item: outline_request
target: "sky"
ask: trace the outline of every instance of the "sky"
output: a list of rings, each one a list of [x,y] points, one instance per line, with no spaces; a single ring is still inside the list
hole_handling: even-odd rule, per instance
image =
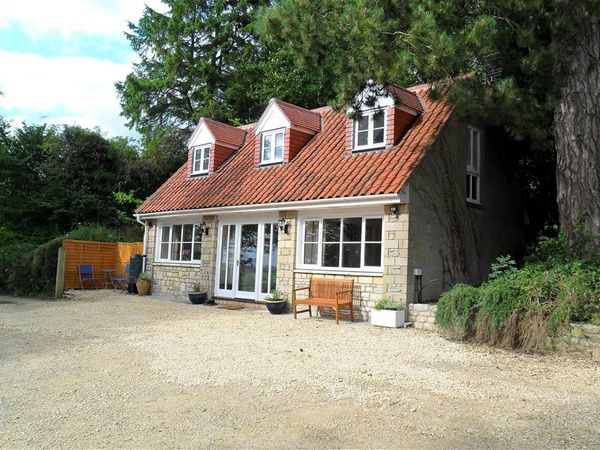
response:
[[[99,127],[107,137],[120,136],[138,137],[136,133],[126,127],[126,119],[119,114],[121,110],[114,83],[123,80],[132,70],[137,55],[131,50],[124,34],[128,22],[137,22],[142,15],[145,4],[154,9],[162,12],[166,10],[159,0],[0,0],[0,93],[0,115],[17,127],[24,121],[28,124],[75,124],[90,128]]]

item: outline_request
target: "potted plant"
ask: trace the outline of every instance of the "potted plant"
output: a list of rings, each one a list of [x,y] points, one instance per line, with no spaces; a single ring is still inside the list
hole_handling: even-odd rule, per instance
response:
[[[371,324],[377,326],[397,328],[403,326],[405,321],[405,307],[403,303],[386,298],[383,298],[376,302],[374,307],[371,310]]]
[[[278,290],[275,290],[269,295],[264,299],[267,309],[271,314],[280,314],[284,312],[286,305],[286,301],[283,297],[282,293]]]
[[[139,295],[148,295],[150,289],[151,283],[151,278],[149,273],[147,272],[141,272],[138,276],[136,280],[136,287]]]
[[[201,290],[201,286],[197,283],[192,285],[192,289],[188,294],[189,301],[193,304],[202,304],[207,302],[207,298],[208,294],[207,291]]]

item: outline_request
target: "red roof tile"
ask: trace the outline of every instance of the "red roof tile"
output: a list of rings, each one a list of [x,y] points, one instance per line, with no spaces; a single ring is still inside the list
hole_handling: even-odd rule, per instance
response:
[[[214,173],[205,177],[189,177],[188,164],[184,165],[144,202],[137,212],[142,213],[230,206],[251,205],[306,200],[398,193],[402,188],[421,159],[450,116],[452,108],[445,99],[434,101],[427,97],[428,85],[420,85],[407,90],[421,98],[428,110],[420,116],[399,143],[391,149],[347,155],[345,144],[345,113],[326,108],[320,108],[310,113],[323,121],[323,128],[288,164],[266,167],[257,167],[254,161],[255,143],[254,125],[242,127],[248,132],[243,146],[237,151]],[[284,106],[293,117],[295,109]]]
[[[218,143],[224,143],[239,148],[243,144],[246,132],[240,128],[225,124],[206,118],[202,119],[217,142]]]
[[[280,100],[276,99],[274,101],[293,126],[298,126],[306,128],[312,131],[320,131],[321,125],[321,115],[317,112],[308,110],[289,103],[284,102]]]

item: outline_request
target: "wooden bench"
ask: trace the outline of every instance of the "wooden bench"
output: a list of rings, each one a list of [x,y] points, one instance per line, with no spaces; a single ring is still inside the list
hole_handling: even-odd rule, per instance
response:
[[[342,280],[318,278],[310,278],[310,283],[308,287],[299,288],[292,290],[292,306],[295,320],[298,313],[308,312],[310,317],[312,317],[311,306],[328,307],[335,310],[336,324],[339,324],[340,312],[342,307],[349,309],[349,317],[353,322],[353,292],[354,280]],[[297,299],[296,293],[303,290],[308,290],[308,298],[304,299]],[[308,309],[297,311],[298,305],[308,305]]]

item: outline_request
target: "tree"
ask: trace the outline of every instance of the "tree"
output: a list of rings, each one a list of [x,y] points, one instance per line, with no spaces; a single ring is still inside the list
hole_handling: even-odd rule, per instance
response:
[[[269,4],[268,0],[163,0],[170,10],[164,15],[147,7],[138,24],[131,24],[127,38],[141,59],[124,81],[116,84],[124,116],[129,119],[129,124],[151,138],[163,134],[172,134],[175,129],[189,131],[202,116],[237,125],[256,120],[262,113],[270,98],[275,97],[307,107],[321,106],[331,98],[330,80],[334,77],[325,67],[308,68],[300,66],[294,53],[274,39],[258,40],[255,30],[255,18],[258,7]]]
[[[600,74],[600,2],[596,0],[571,1],[565,0],[450,0],[442,2],[432,0],[380,1],[350,0],[281,0],[261,13],[261,30],[284,41],[309,64],[326,64],[332,67],[339,80],[337,86],[341,102],[350,100],[367,79],[430,82],[437,86],[450,86],[449,95],[463,115],[477,117],[489,124],[504,126],[516,139],[528,139],[535,149],[555,149],[557,164],[556,177],[561,228],[571,243],[575,242],[579,223],[590,233],[600,234]],[[587,249],[598,251],[597,241]]]

